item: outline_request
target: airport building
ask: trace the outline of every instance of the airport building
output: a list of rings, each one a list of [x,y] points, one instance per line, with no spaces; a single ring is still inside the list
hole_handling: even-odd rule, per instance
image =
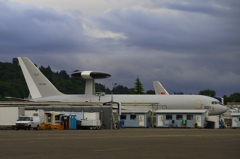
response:
[[[128,127],[140,127],[144,128],[151,127],[151,111],[149,110],[122,110],[122,112],[120,118],[120,122],[123,126],[127,128]]]
[[[208,111],[206,110],[200,110],[196,109],[192,110],[178,110],[162,109],[164,110],[159,110],[155,111],[156,117],[156,127],[159,128],[165,128],[169,127],[178,128],[195,128],[193,127],[200,128],[204,128],[206,120],[206,118],[208,115]]]
[[[232,118],[232,128],[240,128],[240,113],[233,113],[231,114]]]

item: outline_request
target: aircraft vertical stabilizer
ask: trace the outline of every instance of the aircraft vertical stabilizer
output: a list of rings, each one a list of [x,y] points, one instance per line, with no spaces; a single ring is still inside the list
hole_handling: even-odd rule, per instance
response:
[[[48,96],[63,95],[62,93],[58,91],[54,85],[49,81],[35,65],[26,57],[18,57],[19,62],[23,73],[31,95],[32,99],[46,97]]]
[[[153,81],[153,84],[156,96],[157,95],[169,95],[169,94],[166,90],[161,84],[159,81]]]

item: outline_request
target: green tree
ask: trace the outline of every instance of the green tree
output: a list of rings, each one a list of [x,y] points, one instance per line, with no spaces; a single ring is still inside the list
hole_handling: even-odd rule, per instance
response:
[[[216,95],[216,92],[212,90],[203,90],[199,92],[199,95],[204,95],[208,96],[213,97]]]
[[[146,91],[146,94],[155,94],[155,91],[153,90],[150,90]]]
[[[111,90],[110,89],[105,87],[105,85],[97,83],[95,83],[95,86],[96,92],[105,92],[105,94],[111,94]]]
[[[224,102],[225,106],[228,102],[240,102],[240,93],[236,92],[232,94],[229,96],[229,97],[225,95],[223,96],[224,100]]]
[[[174,94],[179,95],[184,95],[184,93],[182,92],[174,92]]]
[[[16,66],[19,66],[19,62],[17,58],[13,58],[12,60],[12,64]]]
[[[240,93],[236,93],[238,92],[231,94],[230,97],[231,102],[240,102]]]
[[[225,95],[223,97],[224,101],[224,105],[228,104],[226,103],[229,102],[230,102],[230,98]]]
[[[135,87],[133,89],[132,93],[135,94],[145,94],[144,91],[143,85],[142,84],[139,78],[139,77],[136,78]]]
[[[59,76],[62,78],[67,79],[69,79],[69,76],[65,70],[63,70],[59,72]]]
[[[117,86],[113,88],[114,95],[115,94],[131,94],[131,92],[128,88],[121,85],[117,85]]]
[[[42,66],[38,69],[48,78],[48,80],[52,82],[53,80],[53,76],[52,78],[53,74],[53,73],[50,67],[51,66],[46,67],[46,68]]]

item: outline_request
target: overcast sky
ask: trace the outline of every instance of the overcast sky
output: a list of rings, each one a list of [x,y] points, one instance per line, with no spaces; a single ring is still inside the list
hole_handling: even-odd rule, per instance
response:
[[[22,56],[28,57],[39,66],[50,66],[55,71],[66,70],[69,74],[76,69],[84,71],[90,70],[101,71],[111,74],[112,78],[95,81],[106,85],[111,89],[113,82],[130,88],[134,87],[135,80],[138,76],[146,90],[153,90],[152,81],[160,81],[169,93],[179,92],[190,93],[197,93],[201,90],[209,89],[215,90],[218,96],[229,95],[235,92],[240,92],[240,0],[234,0],[121,0],[83,0],[79,1],[73,0],[17,0],[13,1],[5,0],[0,0],[0,62],[11,62],[12,58]]]

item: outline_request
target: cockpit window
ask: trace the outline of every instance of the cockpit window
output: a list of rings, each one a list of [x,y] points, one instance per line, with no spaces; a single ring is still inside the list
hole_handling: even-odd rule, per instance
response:
[[[212,104],[218,104],[222,105],[222,103],[218,101],[212,101]]]

